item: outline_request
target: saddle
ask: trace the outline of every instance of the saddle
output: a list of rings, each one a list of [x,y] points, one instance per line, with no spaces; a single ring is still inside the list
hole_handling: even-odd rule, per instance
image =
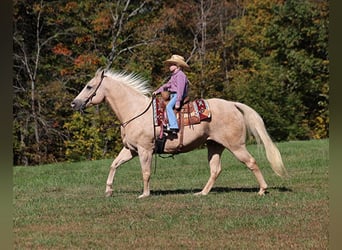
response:
[[[191,126],[199,123],[204,120],[211,120],[211,113],[209,105],[207,101],[203,99],[197,99],[191,102],[188,97],[183,100],[180,110],[174,110],[177,118],[179,129],[179,139],[178,152],[182,148],[183,144],[184,126]],[[156,97],[153,102],[154,116],[154,124],[156,127],[160,125],[161,129],[160,134],[158,139],[162,140],[162,149],[158,148],[156,150],[157,153],[162,153],[163,151],[166,138],[165,134],[163,132],[163,127],[167,125],[168,121],[166,111],[166,106],[168,102],[161,97]],[[160,144],[160,141],[156,142]]]

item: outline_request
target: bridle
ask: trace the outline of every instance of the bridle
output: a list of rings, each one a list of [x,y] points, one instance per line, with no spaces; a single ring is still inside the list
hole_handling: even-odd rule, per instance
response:
[[[101,74],[101,79],[99,83],[92,94],[87,98],[80,108],[80,112],[82,113],[86,113],[85,110],[86,106],[92,99],[92,98],[96,96],[96,93],[99,88],[100,87],[105,76],[104,73],[104,69]],[[132,121],[146,113],[149,109],[153,102],[154,98],[154,96],[152,96],[152,98],[150,102],[144,111],[137,115],[127,121],[120,124],[123,128],[124,127]]]
[[[104,73],[104,69],[101,74],[101,79],[99,83],[92,94],[88,97],[82,105],[80,109],[82,113],[83,111],[84,113],[84,110],[86,106],[92,99],[92,98],[96,96],[96,93],[99,88],[100,87],[105,76]]]

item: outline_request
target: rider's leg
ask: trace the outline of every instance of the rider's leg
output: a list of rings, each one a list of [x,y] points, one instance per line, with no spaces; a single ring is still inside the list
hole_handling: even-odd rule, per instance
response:
[[[170,129],[176,129],[180,128],[178,126],[176,115],[174,114],[174,110],[173,110],[177,100],[177,94],[173,93],[170,96],[170,100],[166,107],[167,114],[169,123]]]

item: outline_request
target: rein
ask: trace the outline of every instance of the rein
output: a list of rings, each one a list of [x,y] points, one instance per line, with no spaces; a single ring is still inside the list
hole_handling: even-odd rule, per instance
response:
[[[155,97],[153,94],[152,97],[151,101],[147,107],[143,112],[129,120],[120,124],[123,128],[124,127],[132,121],[139,117],[148,111],[149,107],[152,105],[153,101],[155,98]],[[165,78],[163,81],[163,83],[170,79],[171,77],[171,75],[170,75],[166,77]],[[154,118],[154,115],[153,116]]]
[[[152,104],[155,98],[154,94],[153,96],[152,94],[152,98],[149,104],[143,112],[132,118],[127,121],[120,124],[123,128],[129,124],[131,122],[137,118],[141,116],[147,112]],[[157,161],[156,155],[155,157],[155,166],[154,173],[156,173]],[[154,124],[154,120],[153,122],[154,132],[154,138],[156,138],[156,133]],[[154,108],[153,111],[153,118],[151,119],[154,119]]]
[[[141,116],[146,113],[149,109],[153,102],[154,99],[153,96],[149,104],[144,111],[137,115],[127,121],[120,124],[123,127],[127,126],[128,124],[137,118]]]

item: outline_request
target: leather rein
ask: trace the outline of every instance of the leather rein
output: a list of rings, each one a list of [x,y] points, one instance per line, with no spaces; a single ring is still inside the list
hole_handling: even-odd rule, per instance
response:
[[[152,98],[150,102],[149,103],[149,104],[144,111],[137,115],[125,122],[119,124],[123,127],[124,127],[137,118],[141,116],[147,112],[152,104],[154,99],[153,95]]]

